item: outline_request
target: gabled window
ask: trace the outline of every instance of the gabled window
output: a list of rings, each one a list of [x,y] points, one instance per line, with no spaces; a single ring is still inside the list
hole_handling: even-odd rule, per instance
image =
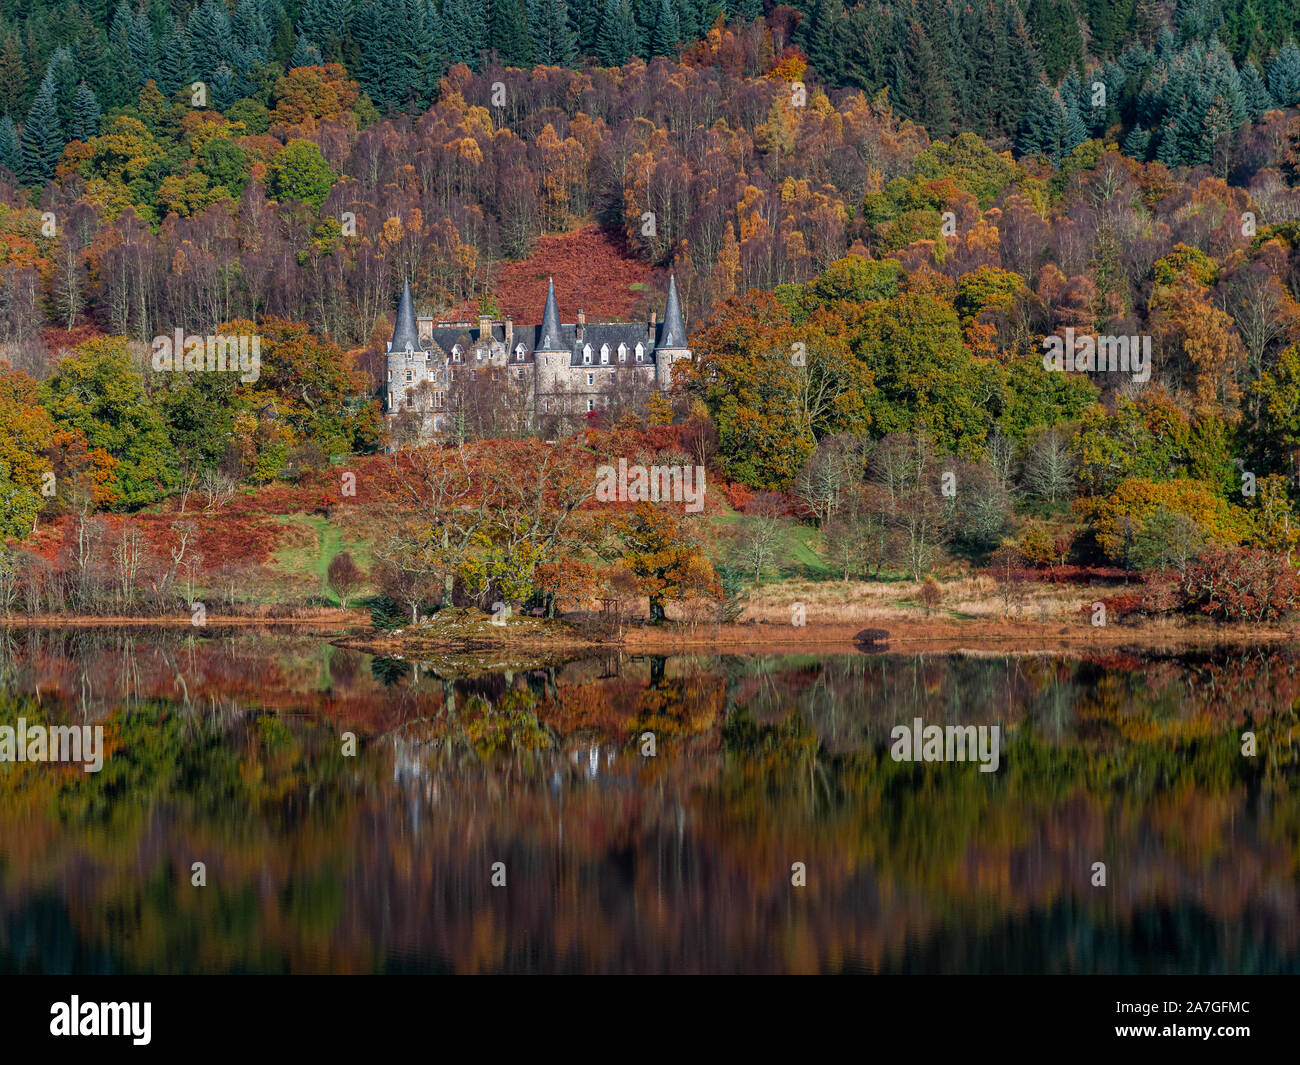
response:
[[[610,350],[608,344],[604,344],[601,348],[601,364],[606,366],[609,362]]]
[[[592,363],[592,350],[590,344],[584,345],[583,354],[583,363],[588,365]]]
[[[627,349],[625,344],[620,343],[618,350],[618,362],[621,364],[626,362]]]
[[[452,361],[459,363],[461,360],[462,352],[459,345],[455,345],[452,350]]]
[[[644,349],[642,343],[637,343],[635,350],[635,361],[641,364],[644,360]]]
[[[525,347],[521,344],[515,348],[516,361],[523,361],[525,357]]]

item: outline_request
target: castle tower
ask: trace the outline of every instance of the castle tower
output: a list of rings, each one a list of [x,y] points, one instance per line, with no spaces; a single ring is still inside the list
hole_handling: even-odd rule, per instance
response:
[[[565,342],[554,291],[553,279],[548,279],[548,289],[542,323],[534,352],[536,381],[535,397],[537,411],[543,410],[544,398],[556,392],[559,384],[567,380],[567,371],[570,364],[572,352]]]
[[[656,384],[659,389],[666,390],[670,387],[672,379],[672,366],[676,361],[692,358],[692,352],[688,346],[685,324],[675,283],[675,275],[670,275],[670,285],[662,330],[655,349],[656,371]]]
[[[386,355],[386,411],[390,414],[396,413],[404,406],[407,389],[421,385],[429,380],[429,361],[427,352],[421,346],[409,283],[405,281],[392,339],[388,344]]]

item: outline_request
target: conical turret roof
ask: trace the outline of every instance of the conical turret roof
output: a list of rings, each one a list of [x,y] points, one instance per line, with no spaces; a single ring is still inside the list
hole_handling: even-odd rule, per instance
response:
[[[420,346],[418,332],[409,283],[405,281],[398,310],[396,323],[390,348],[391,352],[420,351]]]
[[[673,349],[683,349],[687,347],[686,331],[679,298],[675,283],[675,275],[670,275],[670,283],[662,336],[656,345],[660,348]]]
[[[553,283],[553,279],[548,278],[548,289],[538,343],[535,350],[542,352],[559,352],[569,350],[564,344]]]

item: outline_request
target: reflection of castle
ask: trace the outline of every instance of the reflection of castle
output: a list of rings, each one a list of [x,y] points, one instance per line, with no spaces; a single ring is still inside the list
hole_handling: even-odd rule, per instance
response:
[[[505,378],[521,390],[521,399],[536,422],[560,413],[583,414],[600,409],[613,389],[634,384],[645,390],[669,388],[673,362],[691,358],[675,280],[671,277],[664,322],[658,323],[653,313],[648,323],[587,323],[581,310],[576,324],[560,324],[553,283],[549,282],[542,324],[516,327],[510,317],[501,323],[481,314],[476,322],[436,322],[430,317],[415,317],[409,284],[404,285],[392,341],[388,344],[385,412],[392,417],[409,412],[419,417],[421,436],[442,430],[447,425],[448,399],[461,374],[468,372],[472,381],[482,369],[505,370]]]

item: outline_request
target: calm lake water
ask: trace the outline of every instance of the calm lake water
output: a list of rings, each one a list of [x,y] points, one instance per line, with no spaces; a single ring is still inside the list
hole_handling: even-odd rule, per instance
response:
[[[101,773],[56,764],[0,763],[0,971],[41,973],[186,972],[1056,972],[1267,973],[1300,971],[1300,802],[1296,798],[1298,657],[1273,653],[1071,661],[1047,656],[844,655],[637,658],[621,656],[451,681],[414,662],[375,659],[296,632],[0,631],[0,722],[102,724],[107,752]],[[906,763],[890,757],[890,728],[916,719],[1000,727],[999,771],[983,774],[974,763]],[[1259,754],[1243,758],[1241,732],[1254,731]],[[207,886],[191,885],[193,862],[205,863]],[[1105,862],[1107,886],[1093,886],[1095,862]],[[807,886],[792,885],[792,865],[803,862]],[[655,757],[642,755],[644,732],[655,734]],[[342,754],[347,732],[358,737],[355,758]],[[494,863],[504,863],[505,886],[492,886]]]

